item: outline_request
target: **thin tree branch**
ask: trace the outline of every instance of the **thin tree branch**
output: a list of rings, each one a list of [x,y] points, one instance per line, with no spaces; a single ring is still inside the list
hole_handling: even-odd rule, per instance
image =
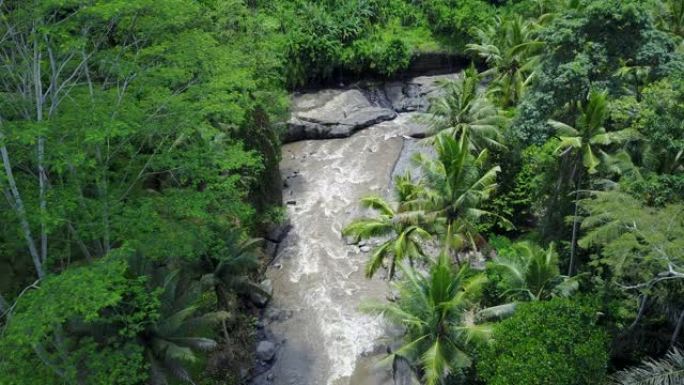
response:
[[[0,309],[2,312],[0,315],[0,320],[4,317],[9,315],[16,306],[19,300],[29,289],[33,289],[37,290],[41,288],[36,285],[40,282],[40,278],[39,280],[34,281],[31,285],[27,286],[19,293],[11,306],[7,306],[7,302],[2,297],[1,301],[5,301],[4,304],[4,310]]]

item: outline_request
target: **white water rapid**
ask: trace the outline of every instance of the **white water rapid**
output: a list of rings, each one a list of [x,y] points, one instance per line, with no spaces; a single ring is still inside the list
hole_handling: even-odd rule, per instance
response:
[[[340,231],[355,218],[364,213],[359,204],[360,198],[373,194],[389,197],[393,169],[400,158],[405,162],[406,154],[402,156],[402,147],[413,147],[416,141],[405,136],[415,132],[414,113],[399,113],[396,118],[363,129],[346,138],[334,139],[302,140],[284,145],[282,150],[281,173],[286,182],[283,195],[287,216],[293,227],[280,245],[276,259],[267,270],[267,278],[272,281],[274,295],[264,315],[265,329],[278,348],[274,364],[256,380],[254,384],[297,385],[394,385],[390,368],[376,368],[375,361],[385,353],[386,341],[380,341],[385,334],[383,319],[360,312],[359,307],[364,301],[371,299],[384,301],[389,290],[382,271],[373,279],[364,278],[364,266],[369,257],[369,246],[347,245]],[[342,111],[345,118],[358,112]],[[326,114],[338,113],[327,106]],[[303,99],[310,105],[311,97]]]

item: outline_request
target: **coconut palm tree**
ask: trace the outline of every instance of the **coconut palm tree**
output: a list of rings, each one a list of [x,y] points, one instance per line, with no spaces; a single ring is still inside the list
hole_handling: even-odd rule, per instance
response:
[[[475,307],[486,279],[482,274],[473,274],[466,265],[455,271],[449,260],[447,252],[443,252],[434,266],[425,274],[417,272],[410,268],[402,266],[406,278],[396,285],[400,298],[394,303],[367,305],[364,309],[375,314],[381,314],[392,322],[406,329],[401,346],[389,355],[388,360],[393,360],[397,357],[403,357],[411,362],[422,376],[425,384],[432,385],[440,383],[451,374],[471,365],[470,353],[476,344],[487,339],[490,333],[488,325],[475,325],[472,321]]]
[[[476,28],[474,31],[478,41],[478,44],[466,44],[467,51],[472,52],[483,58],[490,68],[482,74],[493,78],[490,87],[491,95],[504,107],[515,106],[521,99],[527,85],[533,77],[535,68],[538,63],[538,54],[543,44],[541,40],[536,39],[535,32],[537,24],[527,21],[520,15],[505,17],[496,17],[494,23],[485,29]]]
[[[342,231],[343,236],[351,236],[357,241],[377,238],[386,239],[372,250],[370,259],[366,265],[365,270],[366,277],[371,278],[382,265],[389,263],[389,273],[387,278],[391,280],[394,276],[397,262],[407,259],[412,263],[416,259],[423,258],[424,254],[420,244],[425,240],[430,238],[430,234],[420,226],[417,220],[420,213],[403,211],[399,204],[393,206],[381,197],[375,196],[369,196],[361,200],[362,205],[375,211],[375,216],[356,219]],[[406,186],[406,184],[397,182],[397,194],[402,196],[402,189],[398,186]]]
[[[562,156],[567,156],[573,164],[573,176],[575,183],[575,206],[572,230],[571,253],[568,275],[574,274],[577,243],[579,191],[584,177],[584,170],[590,176],[598,172],[598,166],[602,163],[601,158],[608,155],[601,149],[607,146],[621,143],[637,137],[637,133],[633,130],[629,129],[608,132],[604,126],[607,116],[607,92],[590,91],[586,101],[578,105],[579,114],[574,127],[562,122],[550,120],[549,124],[555,129],[560,140],[557,150]]]
[[[510,300],[532,301],[545,300],[556,296],[565,297],[574,293],[579,287],[576,277],[570,278],[560,275],[558,264],[558,256],[552,243],[545,250],[533,242],[525,241],[514,244],[509,252],[497,255],[488,265],[488,269],[499,274],[504,291],[504,295]]]
[[[229,309],[228,293],[234,293],[246,296],[255,291],[265,295],[262,288],[250,279],[248,274],[257,268],[260,255],[260,246],[263,240],[259,238],[251,238],[243,239],[242,232],[237,229],[231,229],[226,232],[223,238],[213,249],[210,253],[203,255],[193,267],[201,274],[201,283],[214,289],[217,299],[217,309]]]
[[[160,301],[159,316],[155,322],[146,326],[138,335],[138,340],[145,350],[145,356],[150,366],[150,380],[153,385],[169,385],[169,378],[174,378],[188,383],[195,384],[186,365],[196,363],[199,359],[198,353],[210,351],[216,348],[219,344],[214,340],[205,336],[212,335],[212,327],[226,319],[229,315],[226,311],[202,313],[199,308],[198,304],[201,294],[200,288],[195,281],[187,282],[182,279],[179,270],[168,272],[164,269],[159,269],[155,273],[150,281],[150,290],[160,290]]]
[[[505,119],[497,107],[490,102],[480,88],[481,78],[475,69],[471,67],[463,72],[459,78],[441,83],[441,96],[432,99],[428,112],[429,116],[428,123],[434,134],[445,134],[456,138],[460,137],[462,133],[466,132],[470,147],[472,151],[478,152],[486,148],[503,147],[500,129],[505,123]]]
[[[454,235],[449,241],[455,249],[471,248],[476,249],[481,240],[477,227],[482,217],[488,215],[504,219],[493,213],[481,209],[481,204],[490,197],[497,185],[495,182],[496,176],[500,171],[500,167],[496,166],[483,171],[487,157],[487,151],[483,150],[476,156],[470,155],[467,131],[462,131],[458,140],[446,135],[436,136],[434,145],[436,152],[436,157],[418,153],[413,160],[420,167],[422,175],[418,186],[420,190],[414,199],[408,200],[403,205],[412,210],[421,210],[425,212],[425,221],[436,225],[435,230],[451,228]]]

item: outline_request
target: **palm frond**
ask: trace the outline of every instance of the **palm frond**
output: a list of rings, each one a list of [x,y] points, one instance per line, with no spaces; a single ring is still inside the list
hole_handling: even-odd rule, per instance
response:
[[[623,130],[607,132],[595,135],[590,139],[590,144],[598,144],[603,145],[618,144],[623,143],[627,141],[639,139],[641,136],[637,131],[630,129],[623,129]]]
[[[193,314],[197,311],[198,307],[196,306],[190,306],[185,308],[180,309],[173,314],[160,320],[160,321],[157,327],[158,332],[163,335],[169,335],[173,333],[181,327],[187,320],[191,318]]]
[[[384,236],[390,234],[393,230],[390,222],[373,218],[360,218],[352,222],[342,230],[342,236],[353,236],[358,242],[358,240]]]
[[[664,357],[657,360],[649,359],[645,361],[639,366],[621,371],[612,376],[613,383],[617,385],[679,385],[684,383],[684,354],[681,350],[674,348]]]
[[[449,368],[441,350],[440,341],[436,340],[429,349],[425,352],[421,358],[422,365],[424,372],[424,376],[423,380],[426,385],[437,385],[449,372]]]
[[[179,361],[192,363],[197,361],[197,356],[193,352],[191,348],[173,343],[169,342],[166,345],[163,351],[165,357],[171,360],[175,361]]]
[[[582,138],[577,136],[569,137],[571,136],[559,136],[560,141],[556,151],[557,152],[568,149],[577,149],[582,147]]]
[[[430,334],[425,334],[409,341],[406,343],[400,346],[400,348],[395,351],[394,354],[404,357],[410,360],[414,360],[420,354],[418,354],[421,343],[422,344],[430,338]]]
[[[218,347],[218,343],[214,340],[209,338],[195,337],[173,337],[168,340],[182,346],[186,346],[192,349],[203,351],[210,351],[215,349]]]
[[[514,302],[491,307],[485,308],[479,311],[476,315],[476,320],[481,321],[496,321],[504,319],[509,317],[513,315],[516,309],[517,303]]]
[[[579,289],[579,280],[581,277],[581,275],[576,275],[572,277],[566,277],[558,284],[554,287],[552,291],[554,296],[563,297],[569,297],[576,293]]]
[[[471,325],[461,325],[453,327],[454,331],[464,336],[462,339],[466,346],[473,344],[478,344],[482,343],[490,339],[492,333],[492,329],[491,325],[485,324],[475,324]]]
[[[216,311],[212,312],[205,313],[187,320],[183,326],[187,330],[196,333],[205,329],[208,329],[220,324],[222,322],[226,320],[231,318],[231,313],[224,311]]]
[[[376,247],[373,251],[369,260],[366,265],[365,269],[365,273],[366,277],[371,278],[383,264],[384,261],[387,255],[391,253],[392,240],[383,243]]]
[[[390,216],[390,217],[394,215],[394,211],[388,202],[381,197],[375,196],[368,196],[361,199],[362,206],[373,209],[379,211],[383,215]]]

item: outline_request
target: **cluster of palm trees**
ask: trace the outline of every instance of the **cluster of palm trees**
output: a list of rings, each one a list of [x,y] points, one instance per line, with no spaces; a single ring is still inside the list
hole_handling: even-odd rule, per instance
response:
[[[396,179],[393,203],[378,196],[364,198],[361,203],[375,214],[354,220],[341,233],[358,241],[373,239],[379,244],[372,250],[365,270],[368,278],[373,277],[381,267],[387,266],[390,281],[401,271],[401,280],[395,283],[399,294],[397,302],[368,306],[369,310],[380,313],[406,329],[404,344],[389,357],[401,356],[412,362],[427,385],[437,384],[450,375],[470,366],[469,354],[477,342],[486,339],[489,329],[487,323],[510,316],[519,301],[539,301],[572,295],[578,288],[580,276],[574,276],[578,230],[577,207],[575,211],[568,276],[560,274],[558,256],[552,243],[545,249],[530,241],[519,242],[498,253],[487,265],[485,272],[475,271],[464,257],[467,252],[489,247],[481,231],[483,218],[493,219],[504,226],[513,227],[506,219],[484,208],[497,187],[496,178],[501,169],[490,161],[489,152],[505,150],[502,129],[508,122],[506,110],[519,102],[534,74],[542,44],[535,36],[539,23],[512,17],[496,20],[496,24],[485,30],[476,31],[479,43],[468,45],[468,49],[483,58],[491,68],[480,74],[473,67],[463,71],[457,80],[443,82],[440,96],[431,101],[428,122],[434,134],[424,140],[433,146],[434,152],[415,154],[412,160],[419,170],[418,175],[407,174]],[[576,202],[585,179],[595,174],[599,166],[618,167],[621,154],[610,154],[606,151],[611,145],[635,138],[636,134],[630,130],[610,131],[605,130],[607,94],[594,91],[583,101],[568,107],[576,112],[577,120],[571,124],[555,121],[548,121],[558,134],[558,158],[571,163]],[[494,277],[499,304],[483,309],[479,299],[487,277]],[[441,250],[436,257],[430,256],[429,249]],[[483,78],[488,80],[487,88],[483,86]]]
[[[480,228],[483,218],[490,217],[511,226],[506,219],[482,207],[497,187],[496,179],[501,167],[491,164],[488,155],[492,148],[501,148],[501,128],[506,120],[498,108],[490,102],[485,91],[480,89],[481,75],[471,68],[463,72],[457,80],[443,84],[443,95],[432,102],[430,122],[436,134],[424,140],[433,146],[434,153],[416,153],[412,160],[419,170],[418,175],[407,174],[396,178],[393,203],[378,196],[365,197],[361,203],[374,214],[353,220],[341,233],[356,240],[375,240],[377,245],[371,252],[365,271],[370,279],[384,266],[388,269],[388,280],[397,279],[397,271],[401,271],[401,279],[394,283],[399,294],[398,299],[392,303],[368,305],[366,310],[381,314],[406,330],[402,345],[389,356],[390,360],[400,357],[410,360],[427,385],[438,384],[449,376],[471,366],[470,354],[478,343],[486,340],[491,330],[487,322],[509,316],[514,310],[516,301],[534,301],[570,295],[579,287],[576,279],[560,275],[557,255],[552,245],[546,250],[530,242],[517,243],[508,253],[497,256],[488,264],[486,273],[472,269],[463,253],[488,246]],[[499,305],[483,309],[479,304],[487,276],[497,274],[501,292]],[[441,250],[435,258],[425,250]]]
[[[477,230],[478,220],[484,215],[495,215],[482,210],[479,206],[495,187],[496,167],[483,171],[484,160],[482,152],[475,156],[470,153],[467,135],[462,133],[458,140],[447,134],[434,137],[436,156],[417,155],[414,161],[421,166],[422,176],[416,182],[406,176],[396,179],[396,203],[390,203],[377,196],[365,198],[361,202],[375,212],[375,216],[356,219],[342,233],[358,240],[379,238],[380,242],[372,252],[365,273],[371,278],[382,265],[389,265],[389,279],[395,278],[395,271],[400,269],[402,279],[394,283],[399,295],[396,303],[368,304],[365,310],[382,315],[406,330],[401,346],[390,354],[389,360],[400,357],[410,360],[427,385],[437,384],[445,378],[471,366],[471,353],[476,346],[487,339],[490,333],[489,321],[501,319],[512,314],[518,301],[534,301],[570,295],[578,288],[577,277],[571,278],[560,275],[557,255],[552,244],[546,250],[530,242],[515,243],[508,253],[497,256],[487,266],[487,273],[473,270],[459,255],[463,251],[476,249],[485,243],[483,237]],[[479,304],[487,276],[496,273],[501,287],[500,305],[483,309]],[[424,252],[424,244],[438,239],[442,250],[435,259]]]
[[[342,233],[358,240],[377,238],[386,239],[372,251],[371,258],[366,267],[366,276],[371,277],[386,261],[389,265],[389,279],[393,278],[396,264],[406,259],[412,264],[416,260],[427,258],[421,245],[427,240],[436,237],[458,250],[475,249],[483,242],[477,227],[482,216],[494,214],[482,209],[480,205],[496,187],[495,178],[500,169],[496,166],[484,170],[488,151],[484,150],[474,156],[470,150],[469,132],[463,130],[457,139],[447,134],[439,134],[434,138],[435,158],[417,153],[413,160],[420,168],[422,176],[416,182],[409,174],[397,180],[396,194],[400,201],[391,204],[381,197],[375,196],[364,198],[361,203],[377,213],[376,216],[357,219],[347,226]]]
[[[535,76],[543,44],[538,35],[539,27],[552,17],[540,8],[540,17],[532,22],[519,17],[498,18],[490,28],[475,31],[477,42],[467,45],[468,50],[484,59],[490,68],[481,74],[473,68],[463,71],[457,80],[444,82],[439,97],[431,101],[428,122],[434,134],[424,140],[434,151],[416,154],[412,160],[419,170],[415,175],[407,174],[396,178],[393,201],[376,196],[364,198],[362,203],[373,214],[354,220],[341,233],[358,241],[372,239],[378,241],[366,266],[366,275],[371,279],[384,265],[400,296],[392,303],[368,305],[368,310],[382,315],[405,329],[402,345],[389,356],[389,360],[399,357],[409,360],[427,385],[443,383],[446,378],[470,367],[473,348],[488,337],[491,323],[513,314],[517,302],[540,301],[573,295],[578,289],[582,274],[576,275],[582,193],[609,182],[596,176],[639,174],[623,144],[640,140],[638,132],[631,129],[608,130],[608,93],[592,89],[586,97],[559,108],[564,121],[550,119],[547,124],[555,131],[556,155],[560,164],[564,165],[573,193],[566,197],[574,206],[567,275],[559,270],[559,256],[553,243],[544,248],[531,241],[518,242],[496,252],[483,271],[478,271],[464,258],[468,252],[491,248],[481,230],[484,217],[511,228],[513,224],[485,207],[497,187],[496,179],[501,169],[489,159],[490,151],[506,151],[503,129]],[[666,3],[679,12],[670,12],[672,29],[680,30],[682,2],[678,0]],[[483,307],[482,290],[486,285],[498,295],[495,306]],[[639,96],[638,68],[625,67],[624,73],[635,77],[633,95]],[[668,165],[681,168],[684,157],[676,153],[674,159],[663,157]],[[681,366],[681,352],[675,351],[668,358]],[[646,142],[644,154],[655,154]]]
[[[379,196],[365,197],[362,202],[370,214],[349,224],[341,233],[358,241],[373,239],[378,244],[371,252],[365,271],[369,279],[385,266],[399,295],[392,303],[367,305],[368,310],[382,315],[405,330],[401,346],[389,355],[390,360],[400,357],[409,360],[427,385],[443,383],[445,379],[471,366],[473,348],[488,337],[491,323],[513,314],[517,303],[523,301],[544,301],[554,297],[568,297],[578,291],[583,274],[577,274],[578,247],[587,242],[579,241],[583,194],[603,186],[616,186],[616,182],[598,178],[629,175],[639,178],[639,173],[624,145],[628,142],[638,146],[649,167],[682,171],[684,158],[681,152],[668,153],[640,140],[640,134],[632,129],[608,129],[608,93],[594,89],[585,96],[559,107],[555,116],[563,118],[546,121],[555,134],[555,155],[573,193],[563,197],[572,209],[567,272],[564,276],[559,269],[559,256],[553,243],[544,248],[531,241],[521,241],[497,250],[483,271],[479,271],[464,257],[471,251],[491,249],[483,232],[483,219],[493,220],[511,229],[513,225],[504,218],[486,209],[497,186],[496,179],[501,170],[489,157],[490,152],[507,150],[503,130],[535,77],[544,45],[539,35],[540,27],[555,16],[548,12],[547,1],[539,0],[538,20],[526,20],[519,16],[499,18],[488,28],[475,31],[476,42],[467,46],[468,51],[482,58],[490,68],[481,74],[472,67],[462,72],[457,80],[443,82],[439,97],[431,101],[427,122],[432,129],[432,135],[424,140],[435,150],[416,154],[412,159],[419,172],[396,177],[394,196],[391,202]],[[682,353],[675,349],[667,358],[621,374],[621,383],[636,383],[624,379],[645,377],[649,373],[681,373]],[[682,0],[663,1],[668,10],[659,21],[675,34],[683,38],[684,4]],[[625,78],[626,92],[639,100],[644,69],[625,63],[617,75]],[[487,297],[488,308],[483,306],[483,286],[496,293],[495,303]],[[568,1],[568,7],[580,7],[580,2]],[[556,194],[562,194],[559,179]]]
[[[502,107],[508,107],[515,106],[520,100],[527,86],[533,78],[535,69],[538,64],[538,54],[544,44],[535,36],[540,23],[528,21],[519,15],[510,17],[502,18],[497,16],[494,23],[485,29],[474,29],[478,42],[467,45],[467,49],[485,60],[490,68],[482,74],[492,76],[492,84],[489,88],[489,92]],[[545,19],[540,18],[541,23]]]

